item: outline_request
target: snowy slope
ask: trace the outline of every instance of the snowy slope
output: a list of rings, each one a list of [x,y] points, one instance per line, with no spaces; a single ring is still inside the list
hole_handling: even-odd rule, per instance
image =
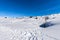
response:
[[[37,16],[37,20],[36,17],[28,18],[30,17],[18,18],[6,18],[0,17],[0,40],[60,40],[60,21],[59,17],[60,19],[60,14],[55,14],[51,15],[45,16],[40,17],[42,16]],[[45,24],[46,22],[48,26],[49,25],[48,27],[44,28],[39,25],[41,25]],[[45,23],[45,18],[48,17],[48,18]],[[52,24],[53,24],[53,25],[52,26]]]
[[[55,24],[53,26],[49,26],[49,27],[44,29],[44,33],[45,37],[44,35],[45,40],[60,40],[60,14],[55,14],[54,16],[55,18],[54,19],[50,19],[51,23]],[[51,15],[50,18],[52,17]],[[48,37],[49,37],[49,38],[48,39]]]

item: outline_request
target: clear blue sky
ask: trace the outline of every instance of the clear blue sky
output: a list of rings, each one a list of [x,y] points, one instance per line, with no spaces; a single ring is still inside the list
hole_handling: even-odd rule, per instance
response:
[[[0,0],[0,16],[40,16],[38,15],[42,16],[40,15],[46,15],[50,14],[59,13],[60,11],[60,0]]]

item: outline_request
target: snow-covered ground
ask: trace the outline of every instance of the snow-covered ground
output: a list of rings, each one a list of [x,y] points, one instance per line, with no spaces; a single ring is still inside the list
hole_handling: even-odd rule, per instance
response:
[[[52,14],[54,15],[42,16],[37,16],[37,20],[36,17],[28,18],[30,17],[18,18],[6,18],[0,17],[0,40],[60,40],[60,21],[59,17],[60,19],[60,14]],[[49,25],[46,27],[47,26],[44,27],[44,24]],[[45,18],[48,17],[48,19]],[[42,24],[43,26],[41,26]],[[45,22],[45,20],[46,20],[46,21]]]

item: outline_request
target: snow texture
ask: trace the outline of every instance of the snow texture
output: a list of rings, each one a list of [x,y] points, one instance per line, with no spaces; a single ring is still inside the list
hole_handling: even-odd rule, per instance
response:
[[[60,19],[60,14],[52,14],[54,15],[43,16],[31,17],[17,18],[9,18],[5,17],[4,19],[4,17],[0,17],[0,40],[60,40],[60,21],[59,17]]]

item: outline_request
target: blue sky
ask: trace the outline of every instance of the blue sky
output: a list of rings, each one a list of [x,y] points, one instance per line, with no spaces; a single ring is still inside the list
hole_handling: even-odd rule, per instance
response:
[[[51,14],[58,13],[60,12],[60,0],[0,0],[0,16],[38,16],[47,15]]]

